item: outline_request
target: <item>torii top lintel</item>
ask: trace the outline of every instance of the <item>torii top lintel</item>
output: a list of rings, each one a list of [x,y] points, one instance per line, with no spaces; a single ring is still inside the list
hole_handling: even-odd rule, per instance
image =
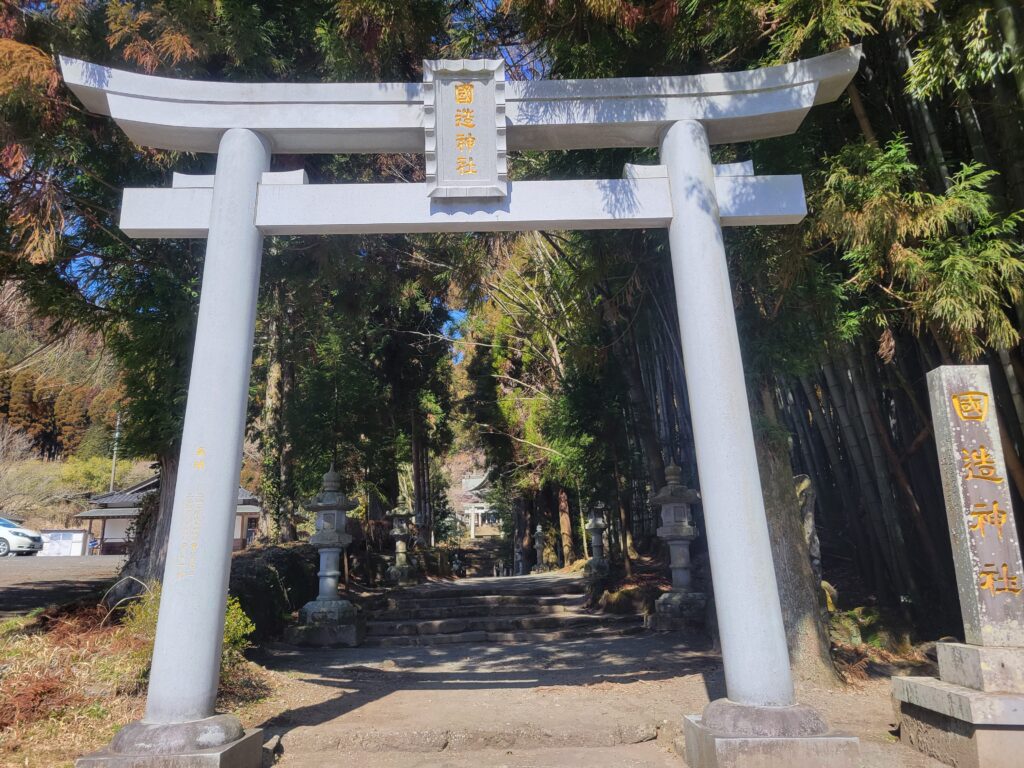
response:
[[[417,83],[343,84],[209,82],[146,76],[61,57],[61,68],[68,86],[91,112],[111,116],[132,140],[143,146],[193,152],[216,152],[220,137],[230,128],[251,128],[268,138],[275,154],[421,152],[424,148],[424,85]],[[581,80],[508,81],[504,94],[508,150],[537,150],[657,146],[662,131],[675,120],[701,119],[712,143],[742,142],[794,133],[812,106],[835,100],[855,75],[862,55],[858,46],[805,60],[747,71],[686,76]]]

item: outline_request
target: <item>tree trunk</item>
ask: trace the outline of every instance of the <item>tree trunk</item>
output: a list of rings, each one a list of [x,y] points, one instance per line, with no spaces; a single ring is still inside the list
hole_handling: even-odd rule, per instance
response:
[[[958,88],[956,92],[956,101],[958,113],[975,160],[991,168],[995,167],[993,160],[987,146],[974,104],[970,94],[966,89]],[[1008,209],[1007,204],[1005,183],[1002,174],[997,174],[991,180],[988,186],[994,200],[994,207],[998,210],[1004,212]]]
[[[1007,0],[995,0],[994,5],[996,12],[996,16],[1004,41],[1013,53],[1013,57],[1016,63],[1012,71],[1017,89],[1017,93],[1020,107],[1024,108],[1024,71],[1019,64],[1019,60],[1024,54],[1012,3]]]
[[[840,456],[839,449],[829,421],[812,383],[806,375],[801,375],[799,380],[810,407],[813,419],[829,460],[838,493],[838,499],[845,523],[852,536],[856,550],[855,555],[865,579],[869,585],[873,584],[874,578],[870,545],[864,533],[856,506],[851,502],[856,495],[856,489],[851,481],[843,460]]]
[[[425,539],[432,548],[435,544],[434,535],[434,525],[432,499],[432,484],[430,460],[430,450],[424,439],[424,444],[422,449],[423,453],[421,458],[422,470],[423,511],[426,528],[427,529]]]
[[[943,566],[924,515],[914,493],[909,479],[891,442],[875,403],[869,399],[869,412],[888,464],[892,481],[903,497],[917,533],[917,539],[923,549],[930,573],[935,585],[945,594],[949,593],[946,588],[954,586],[949,582],[949,574]]]
[[[268,363],[261,421],[260,438],[263,469],[263,491],[257,530],[258,541],[268,543],[279,537],[282,507],[281,466],[283,372],[282,359],[281,285],[277,283],[272,289],[267,321],[268,351]]]
[[[636,431],[648,468],[649,479],[656,489],[664,486],[664,460],[643,381],[635,338],[631,332],[627,334],[617,333],[617,327],[612,327],[612,333],[616,335],[612,345],[615,354],[620,363],[627,385],[630,406]]]
[[[875,590],[888,589],[890,597],[898,597],[904,586],[894,561],[898,557],[880,513],[881,504],[876,487],[871,480],[871,471],[865,458],[863,444],[850,412],[846,389],[831,361],[826,361],[822,366],[831,399],[835,406],[843,442],[852,461],[857,482],[860,489],[860,505],[864,512],[864,521],[871,524],[865,526],[874,544],[872,548],[872,561],[874,565]],[[893,576],[887,579],[886,571]]]
[[[873,147],[878,147],[878,142],[876,134],[872,126],[866,109],[860,94],[854,83],[851,82],[847,88],[847,93],[849,97],[854,114],[863,135],[868,144]]]
[[[794,483],[793,473],[786,451],[763,438],[757,440],[758,462],[773,555],[773,559],[793,673],[796,679],[822,686],[835,686],[840,682],[831,661],[829,640],[821,600],[821,586],[813,571]]]
[[[280,458],[279,471],[281,495],[281,506],[278,524],[280,541],[284,542],[295,541],[298,537],[296,514],[298,503],[294,472],[294,448],[287,419],[282,418],[280,429]],[[291,359],[282,362],[281,407],[290,402],[295,383],[295,365]]]
[[[1024,205],[1024,154],[1019,151],[1024,134],[1019,121],[1020,108],[1017,104],[1017,91],[1008,84],[1002,75],[996,75],[992,84],[991,107],[990,111],[1000,150],[997,155],[1005,174],[1011,208],[1018,209]]]
[[[427,522],[425,513],[423,479],[423,455],[422,439],[418,415],[414,410],[411,415],[410,440],[412,472],[412,483],[413,497],[412,501],[414,522],[417,528],[417,536],[425,543],[427,539],[425,535]]]
[[[919,144],[925,155],[935,177],[935,190],[944,190],[949,186],[950,174],[944,156],[940,140],[929,107],[922,100],[907,94],[911,116],[919,125],[922,140]],[[902,78],[913,61],[904,37],[899,32],[890,32],[891,40],[895,49],[897,69]]]
[[[869,402],[869,396],[859,375],[858,365],[852,352],[847,351],[848,374],[858,410],[867,448],[867,455],[871,463],[872,475],[880,501],[882,518],[886,528],[892,550],[893,562],[889,565],[900,574],[903,587],[917,605],[920,605],[919,596],[909,562],[907,550],[899,520],[898,512],[892,492],[883,451],[880,444],[880,438],[871,417],[871,406]]]
[[[587,516],[583,498],[580,493],[579,486],[577,483],[577,498],[579,510],[579,528],[581,536],[583,559],[590,560],[588,533],[586,529],[587,521]]]
[[[558,493],[558,503],[559,525],[563,562],[564,566],[569,566],[575,559],[569,497],[567,491],[563,486],[559,486]]]
[[[141,514],[136,520],[137,527],[128,558],[120,573],[120,581],[107,593],[106,604],[111,607],[120,601],[142,593],[145,585],[162,580],[167,556],[167,545],[173,505],[178,463],[177,456],[158,456],[160,484],[159,498],[150,515]],[[143,512],[147,506],[144,502]]]

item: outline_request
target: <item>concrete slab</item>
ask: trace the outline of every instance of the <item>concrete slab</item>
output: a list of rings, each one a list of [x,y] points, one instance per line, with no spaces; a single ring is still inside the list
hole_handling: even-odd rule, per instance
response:
[[[241,739],[221,747],[198,750],[185,754],[165,755],[130,755],[114,753],[106,749],[81,757],[75,763],[75,768],[261,768],[263,761],[262,746],[264,741],[261,729],[249,729]]]
[[[981,691],[1024,694],[1024,647],[1007,647],[985,646],[941,642],[936,645],[940,677],[945,682]]]
[[[971,724],[1010,726],[1024,726],[1024,694],[1004,694],[979,691],[929,677],[894,677],[891,682],[894,699]]]

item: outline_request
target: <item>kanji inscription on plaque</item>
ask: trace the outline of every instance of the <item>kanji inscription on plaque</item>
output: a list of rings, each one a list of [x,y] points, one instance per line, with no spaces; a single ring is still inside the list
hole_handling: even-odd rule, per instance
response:
[[[424,61],[424,111],[426,178],[429,197],[439,200],[473,198],[504,198],[508,193],[505,133],[504,62],[500,60]]]

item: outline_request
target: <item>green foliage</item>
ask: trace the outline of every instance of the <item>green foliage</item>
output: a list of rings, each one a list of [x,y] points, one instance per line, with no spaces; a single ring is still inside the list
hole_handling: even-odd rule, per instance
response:
[[[461,524],[450,501],[448,493],[452,482],[440,465],[440,460],[434,459],[431,463],[431,510],[433,518],[433,529],[435,542],[440,543],[456,541],[461,533]]]
[[[160,583],[156,582],[149,585],[147,590],[127,604],[121,618],[121,623],[126,632],[142,642],[135,647],[134,652],[140,681],[148,676],[153,644],[155,638],[161,591]],[[227,679],[244,659],[243,653],[250,647],[249,639],[256,628],[242,609],[236,597],[228,596],[221,661],[221,680]]]
[[[995,32],[995,10],[984,3],[965,3],[950,14],[934,20],[923,34],[918,37],[912,63],[906,74],[906,87],[908,92],[920,98],[936,97],[949,87],[962,92],[976,85],[991,83],[997,76],[1010,70],[1019,54]]]
[[[846,283],[849,297],[867,301],[869,309],[863,319],[884,330],[905,323],[916,334],[931,330],[946,340],[954,353],[963,360],[976,360],[987,347],[1008,349],[1020,339],[1007,311],[1011,303],[1021,299],[1024,282],[1024,250],[1015,236],[1022,222],[1021,214],[1001,215],[995,212],[987,187],[994,174],[976,163],[962,166],[943,195],[925,192],[920,170],[910,159],[908,143],[898,136],[881,149],[864,144],[849,145],[826,162],[822,186],[812,201],[816,216],[811,232],[814,242],[828,241],[836,244],[851,275]],[[869,330],[853,326],[847,333]]]
[[[229,596],[227,602],[222,653],[221,675],[228,674],[244,660],[243,652],[251,646],[249,640],[255,630],[255,625],[244,612],[236,596]]]
[[[95,494],[108,491],[111,475],[111,457],[94,456],[90,457],[75,456],[68,459],[60,468],[60,481],[70,492]],[[135,464],[128,460],[119,460],[116,466],[114,482],[117,488],[123,487]]]
[[[774,25],[770,48],[773,59],[782,62],[789,61],[810,50],[816,52],[847,45],[853,40],[875,32],[873,20],[880,10],[880,6],[872,0],[772,0],[760,4],[766,16]],[[925,0],[921,5],[931,5]]]

